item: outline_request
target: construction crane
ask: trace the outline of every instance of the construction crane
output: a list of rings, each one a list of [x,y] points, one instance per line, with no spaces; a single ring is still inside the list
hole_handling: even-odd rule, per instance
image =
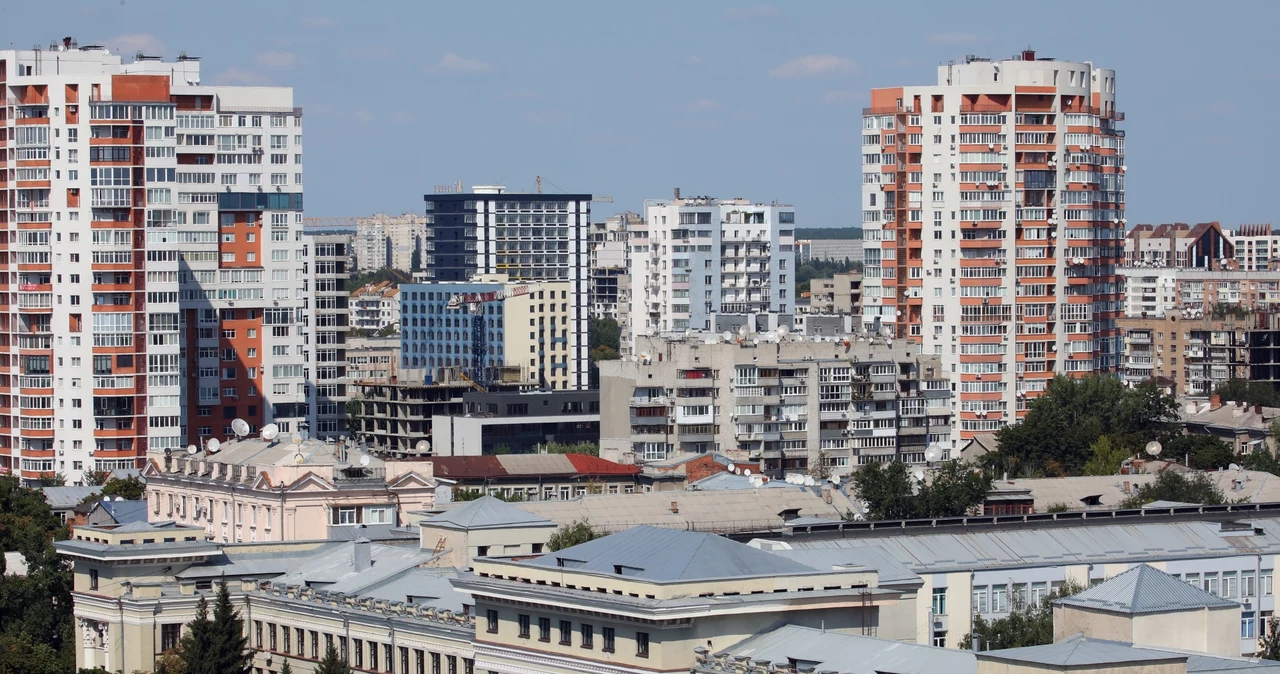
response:
[[[485,365],[488,355],[488,344],[485,320],[485,305],[494,302],[499,302],[509,298],[529,295],[542,289],[542,285],[537,283],[509,287],[494,291],[479,293],[461,293],[450,296],[445,308],[457,310],[465,306],[472,315],[471,374],[467,379],[482,392],[489,388],[491,380],[489,368]]]
[[[613,203],[615,199],[611,196],[603,195],[592,196],[592,203]],[[536,194],[543,194],[542,183],[543,185],[543,179],[541,175],[537,176],[535,181],[536,185]]]

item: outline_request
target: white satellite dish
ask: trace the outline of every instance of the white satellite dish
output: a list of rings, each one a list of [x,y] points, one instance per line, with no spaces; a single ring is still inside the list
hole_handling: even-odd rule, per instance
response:
[[[803,483],[806,486],[815,486],[815,481],[812,476],[805,476]]]
[[[777,334],[779,338],[785,338],[789,334],[790,330],[787,326],[784,325],[777,328]]]
[[[1239,465],[1234,463],[1232,463],[1228,466],[1228,470],[1235,471],[1241,471],[1242,469],[1243,468]]]
[[[758,346],[760,342],[759,338],[753,338],[752,343],[753,345]]]
[[[924,471],[920,469],[916,469],[912,474],[912,477],[918,482],[923,481],[925,475]]]
[[[299,452],[294,455],[294,461],[297,465],[303,463],[304,459],[305,458],[303,454]]]
[[[194,444],[189,444],[187,448],[187,453],[191,455],[196,455],[199,451],[199,447]]]
[[[279,433],[279,428],[277,424],[271,423],[263,427],[261,433],[264,440],[271,441],[277,437]]]
[[[301,444],[302,438],[300,434],[294,433],[291,438],[292,442],[296,445]]]
[[[722,333],[721,338],[722,336],[723,341],[728,342],[732,339],[733,335],[731,332],[726,330]]]
[[[209,453],[216,453],[220,448],[221,442],[216,438],[210,438],[206,444],[206,448]]]
[[[370,456],[366,454],[362,454],[359,460],[359,465],[363,467],[367,467],[371,460]]]
[[[1157,441],[1150,441],[1145,447],[1145,452],[1153,456],[1159,456],[1162,451],[1162,445]]]
[[[430,450],[430,444],[427,440],[423,439],[418,441],[415,445],[415,449],[419,452],[425,452]]]
[[[747,333],[747,329],[745,325],[740,325],[737,330],[738,335],[741,337],[745,337]]]
[[[739,469],[735,466],[731,466],[729,470],[730,473],[735,474],[739,474]]]
[[[925,457],[927,461],[932,462],[941,461],[943,454],[941,449],[936,446],[931,446],[926,450]]]
[[[743,474],[748,477],[752,474],[750,469],[748,468],[744,468],[743,470]]]
[[[231,424],[233,432],[239,437],[243,437],[249,433],[250,428],[248,423],[244,419],[236,418]]]

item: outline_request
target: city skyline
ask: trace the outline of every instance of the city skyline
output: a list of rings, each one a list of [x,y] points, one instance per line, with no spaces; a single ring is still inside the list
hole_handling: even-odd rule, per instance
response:
[[[844,202],[858,190],[861,112],[873,87],[933,82],[938,64],[970,54],[1002,59],[1029,45],[1045,56],[1068,60],[1089,59],[1121,73],[1118,109],[1126,113],[1132,162],[1128,187],[1130,224],[1218,220],[1226,226],[1272,220],[1260,203],[1174,199],[1174,195],[1203,194],[1202,181],[1179,167],[1225,159],[1239,166],[1237,187],[1246,192],[1265,189],[1261,167],[1269,142],[1213,129],[1242,122],[1248,110],[1275,107],[1274,43],[1261,34],[1278,10],[1263,3],[1238,3],[1223,12],[1192,14],[1190,4],[1167,4],[1153,17],[1141,4],[1110,8],[1106,25],[1084,31],[1043,29],[1051,16],[1032,7],[994,27],[945,4],[918,8],[927,19],[896,44],[882,45],[883,20],[871,21],[861,6],[830,3],[795,6],[751,3],[662,4],[608,11],[576,2],[547,9],[497,3],[478,23],[465,6],[410,7],[394,22],[330,2],[252,7],[260,21],[241,23],[234,32],[201,31],[167,5],[139,1],[118,5],[71,3],[54,18],[28,5],[11,8],[14,48],[28,48],[73,35],[81,44],[102,43],[129,59],[138,50],[172,59],[181,51],[210,61],[205,83],[291,86],[309,121],[308,217],[328,217],[422,210],[422,196],[438,183],[504,184],[514,191],[531,191],[539,174],[546,190],[612,195],[614,204],[596,204],[595,216],[639,208],[645,198],[665,198],[679,185],[685,194],[776,199],[804,208],[808,227],[858,225]],[[1208,57],[1176,60],[1190,45],[1213,45]],[[355,96],[345,81],[397,95]],[[231,2],[230,13],[250,5]]]

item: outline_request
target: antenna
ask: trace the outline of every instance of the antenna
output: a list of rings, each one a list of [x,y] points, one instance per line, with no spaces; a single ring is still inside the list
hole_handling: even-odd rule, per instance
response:
[[[430,451],[431,446],[429,441],[423,439],[415,443],[415,449],[419,452],[425,452]]]
[[[233,431],[238,438],[242,438],[248,434],[250,429],[249,424],[243,419],[237,418],[233,420],[231,425]]]
[[[370,463],[371,459],[368,454],[362,454],[359,460],[359,465],[362,467],[367,467]]]
[[[196,455],[199,451],[199,447],[194,444],[189,444],[187,448],[187,453],[191,455]]]
[[[743,475],[750,477],[752,473],[749,468],[744,468],[743,471]]]
[[[932,462],[941,461],[943,454],[940,448],[936,444],[928,447],[925,454],[925,457],[928,462]]]
[[[216,438],[211,438],[206,442],[206,447],[207,451],[211,454],[218,452],[222,443]]]
[[[1159,456],[1163,450],[1161,443],[1157,441],[1150,441],[1145,447],[1145,452],[1153,456]]]
[[[295,464],[299,464],[303,463],[304,459],[305,458],[303,454],[299,452],[294,455],[294,460]]]
[[[271,423],[263,427],[261,433],[263,440],[272,441],[279,435],[279,428],[277,424]]]
[[[1232,462],[1228,467],[1228,470],[1235,471],[1239,472],[1243,470],[1241,466]]]
[[[298,433],[294,433],[291,438],[293,444],[300,445],[302,441],[302,436]]]

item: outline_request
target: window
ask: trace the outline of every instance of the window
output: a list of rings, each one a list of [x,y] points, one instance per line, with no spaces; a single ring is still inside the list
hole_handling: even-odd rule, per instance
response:
[[[1240,582],[1241,597],[1252,597],[1256,596],[1256,579],[1254,571],[1245,571],[1241,573],[1241,584]]]
[[[988,613],[988,605],[987,601],[988,597],[986,586],[982,586],[973,588],[972,601],[972,613],[977,614],[984,614]]]
[[[940,616],[947,615],[947,588],[933,588],[932,593],[932,610],[935,616]]]
[[[544,617],[539,617],[538,621],[539,629],[539,641],[544,642],[549,642],[551,633],[551,622],[550,618]]]
[[[571,645],[572,622],[565,620],[561,620],[559,623],[559,645]]]
[[[1221,585],[1222,591],[1222,597],[1232,599],[1237,596],[1238,589],[1236,572],[1224,572],[1222,575],[1222,581]]]
[[[518,614],[518,626],[519,628],[518,637],[522,639],[528,639],[530,636],[530,616],[526,614]]]
[[[161,625],[161,650],[165,652],[175,649],[179,644],[181,637],[182,623],[170,623]]]
[[[1246,611],[1241,613],[1241,632],[1240,634],[1241,640],[1252,640],[1256,638],[1256,631],[1255,614],[1251,611]]]
[[[933,646],[939,648],[945,648],[946,646],[947,631],[936,631],[933,635]]]
[[[645,632],[636,632],[636,639],[637,657],[648,658],[649,654],[649,635]]]
[[[317,659],[320,657],[319,640],[318,632],[313,630],[314,631],[310,631],[311,657],[313,659]]]
[[[615,629],[611,627],[602,627],[601,631],[602,637],[602,652],[612,653],[615,652]]]
[[[586,649],[593,649],[593,637],[594,633],[593,626],[583,622],[580,627],[581,642],[580,647]]]
[[[94,569],[90,569],[90,591],[97,591],[99,588],[99,574],[98,570]]]
[[[1008,611],[1007,593],[1008,589],[1006,585],[999,585],[997,586],[992,586],[991,593],[991,611],[996,613]]]
[[[1272,596],[1272,584],[1273,570],[1262,570],[1260,578],[1260,591],[1263,596]]]
[[[498,633],[498,610],[489,609],[486,611],[487,623],[487,629],[488,633]]]

